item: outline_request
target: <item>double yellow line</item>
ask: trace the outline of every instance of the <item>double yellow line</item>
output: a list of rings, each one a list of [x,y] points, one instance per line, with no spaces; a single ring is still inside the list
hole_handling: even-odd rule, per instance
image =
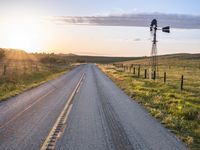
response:
[[[68,99],[66,104],[60,114],[52,128],[49,133],[47,137],[41,147],[40,150],[55,149],[56,142],[59,137],[60,137],[64,130],[65,124],[66,126],[67,119],[72,107],[73,103],[72,104],[73,100],[73,99],[76,93],[79,89],[81,84],[82,84],[85,74],[83,73],[80,79],[70,96],[69,99]]]

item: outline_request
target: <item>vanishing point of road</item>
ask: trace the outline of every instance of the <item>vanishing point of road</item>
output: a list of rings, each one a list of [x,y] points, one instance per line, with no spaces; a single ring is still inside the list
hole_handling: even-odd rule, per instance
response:
[[[0,103],[0,150],[38,150],[42,149],[71,150],[156,150],[182,150],[187,149],[184,144],[165,128],[155,119],[150,116],[139,104],[130,98],[120,89],[102,72],[93,64],[85,64],[76,68],[62,76],[23,93],[6,101]]]

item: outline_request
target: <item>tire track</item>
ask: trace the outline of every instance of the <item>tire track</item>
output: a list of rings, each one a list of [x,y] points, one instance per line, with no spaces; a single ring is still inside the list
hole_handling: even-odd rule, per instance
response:
[[[118,116],[114,110],[111,104],[110,104],[108,99],[103,95],[99,94],[100,100],[100,111],[102,108],[102,112],[99,113],[103,113],[102,115],[105,119],[107,126],[109,130],[109,132],[111,139],[112,144],[114,148],[114,149],[119,150],[128,150],[141,149],[140,145],[136,145],[138,146],[134,148],[127,135],[122,125]],[[97,81],[97,75],[93,67],[92,70],[95,77],[95,83],[97,87],[97,90],[100,91],[101,91],[102,87],[100,87]],[[98,92],[100,93],[102,92]]]

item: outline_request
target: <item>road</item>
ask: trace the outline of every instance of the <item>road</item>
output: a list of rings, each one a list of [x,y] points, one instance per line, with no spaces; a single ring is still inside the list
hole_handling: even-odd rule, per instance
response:
[[[82,82],[75,92],[73,99],[70,103],[71,108],[66,115],[66,122],[62,128],[61,133],[57,138],[54,148],[60,150],[141,150],[182,150],[186,149],[185,145],[181,142],[171,133],[160,124],[157,120],[153,118],[136,102],[131,99],[120,89],[103,73],[93,64],[89,64],[80,66],[68,73],[58,78],[10,99],[4,102],[0,103],[0,150],[28,150],[26,149],[32,150],[39,149],[48,138],[48,136],[58,118],[68,102],[71,95],[79,82],[82,75],[85,74]]]
[[[40,148],[42,142],[43,142],[67,100],[73,89],[77,83],[82,73],[84,72],[85,66],[82,66],[75,69],[61,77],[55,80],[46,83],[38,87],[23,93],[4,102],[0,103],[0,150],[7,150],[5,149],[14,150],[35,150]]]

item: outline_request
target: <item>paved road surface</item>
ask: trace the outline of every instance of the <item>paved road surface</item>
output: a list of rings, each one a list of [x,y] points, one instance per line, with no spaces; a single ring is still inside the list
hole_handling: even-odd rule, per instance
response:
[[[24,93],[7,101],[0,103],[0,150],[35,150],[39,149],[41,144],[48,134],[49,131],[53,125],[57,117],[62,109],[73,89],[77,83],[81,75],[85,70],[85,66],[81,66],[73,70],[69,73],[55,80],[49,82],[31,90]]]
[[[104,74],[93,64],[89,64],[78,67],[69,73],[57,79],[31,90],[0,104],[0,150],[9,149],[23,150],[32,149],[39,149],[44,140],[47,136],[60,112],[63,108],[70,94],[83,73],[85,73],[85,77],[83,83],[73,99],[73,106],[67,120],[67,125],[61,136],[56,143],[56,149],[61,150],[139,150],[143,149],[162,150],[183,150],[187,148],[173,135],[169,132],[160,124],[154,119],[148,115],[148,113],[135,102],[133,101],[124,93]]]

